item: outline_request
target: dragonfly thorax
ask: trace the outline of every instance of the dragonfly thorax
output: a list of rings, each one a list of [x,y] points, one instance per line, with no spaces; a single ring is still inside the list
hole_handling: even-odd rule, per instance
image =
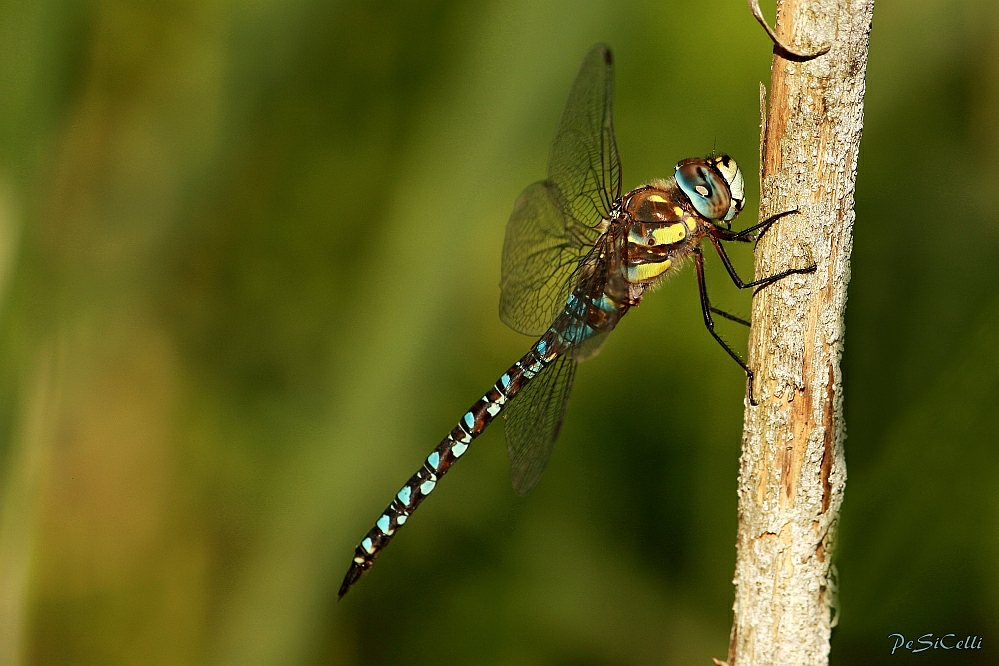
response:
[[[627,229],[625,259],[625,277],[630,284],[647,286],[662,277],[692,251],[707,230],[707,224],[674,179],[652,181],[624,196],[624,207]]]

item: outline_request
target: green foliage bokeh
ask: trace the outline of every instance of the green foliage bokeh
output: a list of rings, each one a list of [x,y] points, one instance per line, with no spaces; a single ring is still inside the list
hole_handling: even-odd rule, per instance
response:
[[[626,188],[669,174],[676,160],[718,149],[740,160],[751,194],[741,225],[755,221],[759,81],[769,82],[770,44],[742,2],[401,1],[397,2],[41,1],[0,6],[0,664],[701,664],[726,654],[730,622],[743,376],[702,328],[691,271],[674,278],[625,319],[597,358],[582,365],[559,444],[541,485],[525,499],[510,490],[501,426],[486,431],[352,593],[336,604],[335,593],[356,543],[402,483],[463,412],[531,342],[502,326],[496,311],[504,223],[518,191],[544,174],[549,143],[579,59],[596,40],[614,46],[617,70],[615,118]],[[833,636],[834,664],[895,663],[889,633],[983,635],[979,652],[918,654],[923,664],[999,662],[999,277],[999,10],[991,0],[878,0],[872,32],[844,366],[849,476],[837,550],[842,619]],[[711,294],[724,308],[746,314],[750,302],[710,263]],[[753,257],[742,251],[736,265],[748,275]]]

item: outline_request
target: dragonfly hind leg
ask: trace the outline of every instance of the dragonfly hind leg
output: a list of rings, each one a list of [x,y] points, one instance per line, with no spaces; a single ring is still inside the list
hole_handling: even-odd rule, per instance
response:
[[[700,247],[694,249],[695,267],[698,283],[703,320],[708,331],[717,342],[742,369],[746,373],[748,385],[748,392],[750,403],[754,406],[758,405],[753,392],[754,375],[747,365],[738,355],[721,337],[715,330],[714,320],[712,316],[713,312],[722,316],[744,324],[749,325],[745,320],[740,319],[711,306],[706,287],[704,271],[704,259]]]
[[[710,311],[723,317],[734,322],[741,324],[748,327],[752,324],[746,320],[736,316],[710,305]]]

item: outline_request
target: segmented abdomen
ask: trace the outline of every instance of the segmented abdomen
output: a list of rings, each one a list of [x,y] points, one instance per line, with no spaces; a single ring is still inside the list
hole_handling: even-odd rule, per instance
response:
[[[509,401],[562,352],[564,346],[554,333],[548,332],[533,346],[529,352],[503,374],[493,387],[466,412],[455,428],[445,437],[397,494],[355,550],[355,555],[339,589],[338,597],[342,598],[350,588],[371,565],[380,552],[423,500],[431,493],[440,479],[457,459],[465,453],[471,443],[494,419]]]

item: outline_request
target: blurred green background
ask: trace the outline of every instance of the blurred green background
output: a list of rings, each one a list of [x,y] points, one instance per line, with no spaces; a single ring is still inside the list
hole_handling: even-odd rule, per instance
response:
[[[755,222],[759,81],[769,81],[770,44],[742,2],[371,1],[156,2],[36,0],[0,3],[0,664],[418,664],[560,665],[703,664],[726,653],[730,625],[743,376],[703,329],[689,269],[649,297],[580,371],[561,440],[544,479],[532,495],[518,499],[510,489],[501,426],[489,429],[351,594],[338,604],[334,594],[359,539],[402,483],[463,412],[530,344],[496,317],[504,222],[520,189],[544,175],[549,144],[568,88],[586,48],[602,39],[616,48],[616,125],[626,188],[669,173],[675,160],[719,148],[741,161],[752,193],[741,225]],[[999,664],[999,8],[994,0],[878,0],[872,32],[845,357],[848,481],[838,549],[842,616],[833,638],[833,664]],[[982,635],[979,652],[890,655],[889,633]],[[719,305],[746,314],[750,305],[713,261],[708,279]],[[748,274],[753,257],[743,250],[737,264]]]

